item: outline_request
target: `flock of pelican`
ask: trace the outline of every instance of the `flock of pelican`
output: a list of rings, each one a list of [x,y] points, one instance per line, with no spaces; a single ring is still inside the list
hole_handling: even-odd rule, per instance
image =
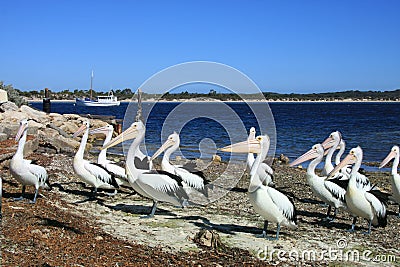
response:
[[[183,207],[189,204],[189,193],[194,190],[208,197],[208,191],[212,186],[201,171],[185,166],[171,164],[170,155],[179,148],[180,142],[179,135],[175,132],[170,135],[162,146],[150,157],[144,154],[139,148],[144,139],[146,127],[139,119],[118,136],[112,139],[113,129],[112,125],[90,130],[90,120],[84,120],[82,126],[74,133],[73,138],[83,134],[79,148],[73,160],[73,168],[77,176],[93,188],[91,196],[95,198],[98,188],[114,190],[114,195],[121,186],[130,186],[140,195],[153,201],[151,212],[146,217],[153,217],[156,211],[158,202],[166,202],[176,206]],[[387,215],[386,204],[389,198],[399,204],[399,218],[400,216],[400,176],[397,172],[400,154],[399,146],[394,146],[386,158],[381,162],[380,169],[394,159],[391,175],[392,194],[382,192],[364,175],[359,172],[364,151],[359,147],[353,148],[345,158],[341,160],[345,150],[345,143],[340,132],[336,131],[320,144],[316,144],[308,151],[292,162],[289,166],[295,166],[310,160],[306,174],[306,180],[314,196],[328,205],[327,215],[324,221],[334,222],[338,209],[344,209],[354,218],[350,231],[354,231],[357,218],[361,217],[368,221],[368,235],[372,226],[386,227]],[[264,220],[264,228],[261,236],[268,239],[278,239],[281,225],[292,228],[297,228],[297,218],[295,205],[291,199],[274,187],[273,176],[274,171],[265,161],[270,145],[270,138],[266,135],[256,136],[255,128],[251,127],[247,140],[218,149],[223,152],[242,153],[247,154],[247,165],[250,176],[248,191],[249,200],[254,209]],[[29,202],[35,204],[40,187],[50,188],[46,169],[22,157],[27,136],[28,120],[24,119],[20,122],[20,126],[15,138],[18,143],[18,148],[10,163],[10,172],[22,185],[22,195],[14,201],[24,199],[26,185],[33,185],[35,189],[34,199]],[[91,162],[83,158],[89,134],[105,134],[104,144],[96,162]],[[127,151],[125,169],[107,159],[107,149],[129,139],[134,139]],[[276,237],[267,237],[268,222],[277,224]],[[160,169],[155,170],[152,161],[164,152]],[[324,167],[320,173],[316,174],[316,168],[325,158]],[[339,149],[333,165],[332,157]],[[331,216],[331,208],[335,213]]]

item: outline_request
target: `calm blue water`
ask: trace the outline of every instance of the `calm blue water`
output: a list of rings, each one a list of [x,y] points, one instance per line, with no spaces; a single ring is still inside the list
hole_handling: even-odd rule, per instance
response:
[[[256,126],[258,135],[261,129],[272,137],[272,146],[276,145],[276,156],[282,153],[293,159],[310,149],[313,144],[322,142],[332,131],[340,130],[347,144],[346,154],[353,146],[360,145],[364,151],[364,162],[381,161],[387,154],[394,144],[400,144],[400,125],[397,120],[400,116],[400,103],[269,103],[276,127],[276,139],[274,138],[273,123],[266,112],[264,103],[251,104],[251,108],[243,103],[228,103],[223,105],[234,111],[227,111],[215,104],[209,103],[192,103],[187,106],[176,103],[158,103],[154,106],[149,103],[143,103],[144,115],[147,119],[146,146],[148,153],[152,154],[173,130],[180,132],[181,142],[181,153],[187,158],[207,157],[215,153],[215,147],[222,147],[229,144],[231,140],[244,140],[246,133],[239,128],[238,121],[244,124],[245,129]],[[78,107],[69,102],[52,102],[52,112],[65,113],[112,115],[119,119],[123,119],[127,110],[126,121],[123,128],[128,127],[136,114],[136,103],[131,103],[128,109],[128,103],[123,103],[118,107],[101,108],[93,107]],[[35,108],[42,109],[42,103],[30,103]],[[261,122],[257,125],[256,114]],[[218,153],[224,158],[229,155]],[[234,112],[238,117],[232,116]]]

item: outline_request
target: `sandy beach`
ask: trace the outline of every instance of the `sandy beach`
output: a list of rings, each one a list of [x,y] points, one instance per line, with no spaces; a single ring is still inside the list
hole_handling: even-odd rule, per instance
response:
[[[3,266],[141,266],[145,265],[202,266],[234,266],[238,264],[251,266],[288,265],[303,265],[324,266],[328,264],[339,265],[347,264],[365,266],[371,266],[371,258],[334,258],[325,256],[324,251],[334,250],[338,253],[351,252],[384,257],[389,260],[379,262],[380,266],[384,265],[391,266],[394,258],[398,264],[400,254],[398,249],[400,221],[397,216],[398,206],[391,201],[388,206],[388,225],[384,228],[373,228],[371,235],[364,235],[367,225],[366,221],[359,219],[355,233],[347,233],[353,219],[346,210],[339,210],[337,220],[331,223],[323,221],[327,207],[313,195],[306,181],[304,168],[292,168],[276,159],[273,165],[275,187],[281,190],[293,200],[297,210],[298,229],[293,230],[282,227],[279,241],[272,241],[256,236],[262,232],[263,220],[253,209],[248,199],[247,192],[249,177],[243,166],[234,165],[227,169],[227,162],[193,161],[215,185],[211,195],[224,192],[223,197],[211,202],[203,201],[201,205],[193,205],[183,209],[161,202],[154,218],[148,220],[140,217],[150,212],[151,201],[140,196],[129,188],[123,188],[112,198],[101,191],[96,199],[89,199],[91,188],[76,176],[71,165],[79,141],[71,138],[71,134],[78,128],[84,118],[74,114],[46,114],[24,106],[18,110],[2,112],[0,124],[7,136],[0,144],[0,175],[3,179],[2,255]],[[21,185],[10,175],[9,162],[16,149],[17,145],[13,139],[18,128],[18,117],[33,117],[32,130],[28,136],[26,159],[34,160],[40,165],[46,167],[52,186],[51,191],[41,189],[36,205],[29,204],[25,201],[16,202],[12,199],[20,195]],[[370,180],[386,192],[390,192],[389,172],[370,172]],[[278,257],[279,250],[284,254],[292,251],[305,257],[286,258]],[[114,156],[112,160],[124,167],[124,157]],[[86,153],[85,158],[91,161],[96,161],[97,154]],[[270,225],[268,235],[273,236],[276,230],[276,225]],[[99,120],[91,120],[94,128],[105,124]],[[28,198],[33,198],[33,187],[27,187]],[[303,256],[310,251],[321,257]],[[90,139],[88,149],[93,146],[95,139]],[[60,135],[65,130],[67,138]],[[234,177],[241,177],[237,184]],[[344,242],[346,247],[337,247]],[[183,162],[173,161],[178,164]]]
[[[198,206],[190,206],[184,209],[161,203],[153,219],[140,219],[151,209],[151,201],[140,196],[128,188],[124,188],[113,198],[101,192],[96,199],[88,200],[91,189],[76,176],[72,168],[73,151],[55,153],[39,141],[37,147],[26,157],[47,168],[53,189],[51,191],[41,190],[39,198],[35,205],[13,201],[20,193],[20,184],[10,175],[7,158],[2,158],[0,173],[3,180],[4,191],[2,201],[3,209],[2,230],[2,261],[5,266],[25,265],[47,266],[72,265],[113,266],[133,266],[147,264],[151,265],[168,263],[175,266],[233,266],[239,263],[253,266],[274,265],[296,265],[300,262],[306,265],[346,264],[368,266],[372,263],[366,259],[311,258],[291,259],[284,261],[275,254],[265,256],[266,250],[294,251],[300,252],[315,251],[319,255],[324,251],[337,248],[338,242],[346,242],[346,251],[370,252],[374,255],[392,255],[399,260],[400,254],[398,249],[400,221],[397,217],[398,206],[391,202],[388,207],[388,224],[386,228],[373,228],[371,235],[364,235],[367,225],[366,221],[358,220],[356,233],[347,233],[353,219],[346,210],[340,210],[336,221],[328,224],[322,220],[325,216],[326,208],[319,200],[315,198],[306,182],[304,169],[292,168],[278,161],[272,166],[275,170],[274,180],[276,187],[292,198],[296,206],[298,217],[298,229],[294,230],[282,227],[280,239],[276,241],[271,241],[255,236],[262,231],[263,219],[252,209],[247,196],[249,177],[239,165],[227,170],[227,164],[223,162],[195,162],[204,172],[207,178],[214,182],[223,171],[229,171],[223,180],[219,179],[216,188],[226,188],[226,194],[216,201]],[[389,173],[385,172],[368,173],[372,181],[385,191],[390,191]],[[0,142],[2,152],[12,155],[16,148],[15,142],[11,138]],[[211,240],[199,242],[196,236],[205,229],[217,239],[218,248],[213,247]],[[238,173],[244,173],[239,182],[232,189],[227,186]],[[113,160],[124,166],[124,157],[115,157]],[[275,233],[276,227],[271,225],[268,232],[272,237]],[[89,153],[85,157],[94,162],[97,156]],[[32,197],[33,188],[28,187],[28,197]],[[31,142],[35,141],[35,136],[30,135]],[[393,262],[382,262],[389,266]]]

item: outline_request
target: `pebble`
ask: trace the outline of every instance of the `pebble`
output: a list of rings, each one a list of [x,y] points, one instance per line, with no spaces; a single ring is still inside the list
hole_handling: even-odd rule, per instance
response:
[[[101,241],[105,239],[101,236],[96,236],[95,239],[97,241]]]

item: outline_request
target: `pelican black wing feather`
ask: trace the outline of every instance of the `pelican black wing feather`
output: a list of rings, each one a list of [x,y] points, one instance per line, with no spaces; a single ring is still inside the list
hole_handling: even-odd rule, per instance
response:
[[[135,157],[134,160],[134,164],[137,169],[148,170],[150,169],[150,165],[149,164],[148,159],[149,158],[145,157],[142,159],[138,158],[140,157]]]
[[[203,172],[197,169],[197,165],[195,163],[191,163],[191,162],[186,164],[181,167],[180,168],[184,169],[202,178],[206,181],[206,178]]]
[[[151,170],[145,173],[152,174],[161,174],[169,176],[169,177],[177,182],[179,186],[183,187],[182,181],[183,183],[183,181],[181,177],[177,175],[170,173],[166,171],[160,170]]]
[[[375,184],[372,189],[369,192],[386,205],[387,205],[388,202],[390,197],[391,197],[391,194],[384,192],[380,191],[379,189],[375,187]]]
[[[111,180],[109,184],[113,186],[118,189],[119,189],[119,186],[115,178],[116,178],[115,174],[109,171],[103,166],[102,165],[97,163],[91,162],[91,164],[101,168],[107,172],[111,177]],[[97,177],[100,179],[101,179],[101,177]]]
[[[173,191],[167,191],[166,193],[170,195],[174,195],[180,198],[181,199],[189,199],[189,197],[186,192],[183,188],[183,184],[182,183],[183,181],[181,177],[163,170],[151,170],[148,172],[145,173],[152,174],[159,174],[166,175],[177,182],[179,186],[179,188]]]
[[[286,196],[288,200],[289,200],[293,207],[293,213],[286,213],[284,214],[287,219],[291,220],[295,223],[297,224],[297,211],[296,207],[292,198],[287,195],[292,195],[287,192],[281,189],[279,189],[279,190],[275,188],[275,190],[281,193]]]

